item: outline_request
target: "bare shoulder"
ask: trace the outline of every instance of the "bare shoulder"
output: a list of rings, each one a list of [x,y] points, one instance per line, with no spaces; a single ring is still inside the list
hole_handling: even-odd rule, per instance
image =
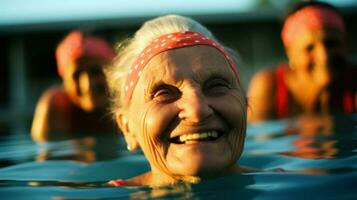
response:
[[[112,180],[107,183],[108,185],[120,187],[125,186],[139,186],[150,185],[151,179],[151,172],[147,172],[145,173],[132,178],[126,180],[122,179]]]
[[[45,91],[40,98],[36,106],[32,124],[31,131],[32,138],[37,142],[43,142],[49,140],[53,137],[53,133],[62,131],[62,129],[66,127],[64,123],[65,121],[65,115],[62,113],[68,108],[69,100],[67,95],[62,87],[54,87]]]
[[[249,88],[255,87],[253,88],[256,89],[257,86],[262,87],[266,88],[264,89],[271,88],[271,89],[275,88],[276,82],[276,75],[274,67],[273,69],[264,69],[260,71],[257,72],[252,78],[250,82]],[[255,90],[250,90],[248,91],[254,92]]]
[[[39,103],[40,104],[45,104],[49,106],[60,106],[61,102],[64,103],[67,101],[69,101],[69,98],[65,91],[63,87],[59,86],[55,86],[57,87],[52,87],[48,89],[44,92],[40,98]]]
[[[275,103],[276,85],[276,75],[274,67],[273,69],[265,69],[258,72],[254,75],[250,82],[248,89],[248,103],[249,107],[248,112],[248,119],[250,122],[254,122],[258,121],[265,120],[272,118],[274,114]]]

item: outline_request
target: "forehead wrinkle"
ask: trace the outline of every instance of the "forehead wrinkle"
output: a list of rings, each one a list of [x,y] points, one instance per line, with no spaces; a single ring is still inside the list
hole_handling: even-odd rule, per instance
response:
[[[195,80],[204,82],[206,78],[213,75],[214,76],[222,76],[225,74],[230,74],[230,79],[235,79],[235,76],[233,71],[230,66],[230,65],[222,53],[215,48],[208,46],[201,46],[198,48],[204,48],[202,53],[198,56],[194,58],[194,62],[193,66],[198,66],[198,69],[194,69]]]
[[[209,46],[201,45],[199,46],[195,46],[182,48],[174,50],[167,52],[170,62],[167,66],[173,62],[176,66],[176,70],[184,70],[186,75],[190,75],[194,81],[199,82],[203,81],[206,76],[219,69],[216,67],[223,64],[221,63],[224,62],[228,65],[223,55],[216,49]],[[216,59],[212,62],[212,58]]]
[[[151,59],[148,64],[144,67],[143,74],[139,81],[143,81],[141,82],[146,85],[145,90],[145,92],[148,92],[149,88],[158,83],[163,83],[175,85],[179,85],[181,83],[180,78],[180,73],[177,73],[177,69],[178,68],[174,67],[173,61],[170,56],[166,52],[162,52]]]
[[[215,75],[222,76],[225,74],[230,74],[230,78],[234,79],[235,78],[233,70],[230,67],[228,62],[222,53],[213,47],[200,45],[202,46],[184,47],[186,48],[175,49],[163,52],[153,57],[144,69],[143,78],[147,89],[154,84],[160,82],[178,86],[179,88],[184,81],[199,83],[203,82],[210,76]],[[188,79],[185,77],[191,77]]]

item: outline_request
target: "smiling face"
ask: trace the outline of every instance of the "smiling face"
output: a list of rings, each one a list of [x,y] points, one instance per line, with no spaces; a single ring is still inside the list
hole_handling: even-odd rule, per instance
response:
[[[221,175],[232,170],[241,154],[244,143],[246,123],[246,101],[242,90],[232,70],[222,54],[214,48],[207,46],[195,46],[172,50],[161,53],[153,58],[144,69],[135,89],[129,105],[123,113],[118,115],[118,122],[122,129],[128,144],[132,147],[140,146],[150,163],[152,171],[158,177],[170,177],[177,180],[190,176],[207,177]]]
[[[82,57],[75,62],[67,66],[62,77],[64,82],[65,87],[70,97],[73,102],[84,110],[88,112],[104,109],[107,104],[106,88],[107,88],[106,80],[103,71],[103,66],[106,62],[101,59],[90,57]]]
[[[344,34],[338,30],[325,28],[323,29],[309,30],[304,32],[301,36],[291,43],[287,49],[287,53],[289,58],[290,65],[294,68],[293,69],[312,77],[316,81],[311,84],[321,84],[323,85],[337,78],[339,73],[344,65],[345,59],[345,51]]]

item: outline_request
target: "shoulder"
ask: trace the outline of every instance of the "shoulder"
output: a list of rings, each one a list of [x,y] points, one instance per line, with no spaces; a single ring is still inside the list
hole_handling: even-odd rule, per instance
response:
[[[42,94],[41,99],[43,98],[46,99],[50,100],[53,99],[58,98],[62,98],[68,95],[66,93],[63,86],[54,86],[50,88],[49,88]]]
[[[40,98],[36,106],[33,118],[31,130],[32,138],[37,142],[41,142],[49,140],[58,137],[54,134],[58,132],[62,132],[67,126],[65,122],[68,120],[67,114],[64,112],[68,112],[70,107],[71,107],[71,103],[67,95],[62,87],[54,87],[45,91]]]
[[[251,81],[252,82],[258,83],[262,82],[267,83],[273,83],[275,82],[276,72],[278,68],[267,68],[269,69],[264,69],[259,71],[255,74],[254,75]]]
[[[67,108],[72,104],[69,98],[69,97],[62,86],[57,86],[50,88],[45,91],[40,98],[38,105],[46,106],[49,108],[55,108],[62,109]]]
[[[273,118],[275,115],[276,97],[278,82],[279,77],[278,76],[279,70],[284,69],[281,65],[273,68],[264,69],[256,73],[251,80],[248,89],[247,98],[248,96],[248,122],[255,122]]]
[[[277,82],[277,72],[279,69],[279,67],[274,67],[276,68],[270,68],[261,70],[256,73],[252,78],[249,85],[248,90],[248,94],[255,94],[264,93],[271,94],[271,92],[275,90]]]
[[[108,184],[108,185],[120,187],[129,186],[146,186],[153,185],[152,177],[152,173],[151,172],[147,172],[145,173],[132,178],[126,180],[122,179],[112,180],[106,183]]]

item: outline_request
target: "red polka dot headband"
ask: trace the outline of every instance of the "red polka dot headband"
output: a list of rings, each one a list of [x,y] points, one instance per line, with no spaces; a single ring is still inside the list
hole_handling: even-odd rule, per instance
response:
[[[310,6],[303,8],[287,18],[284,24],[281,35],[283,42],[286,47],[288,46],[306,30],[314,30],[320,28],[326,27],[330,27],[335,28],[342,32],[345,32],[345,28],[343,20],[341,16],[340,16],[334,11],[328,8],[314,5],[315,6]]]
[[[239,81],[239,75],[236,67],[232,59],[226,50],[218,43],[204,35],[200,33],[194,32],[175,32],[177,33],[166,34],[161,36],[150,43],[139,55],[130,68],[127,77],[124,87],[124,100],[127,104],[131,98],[136,85],[141,75],[142,71],[145,66],[154,56],[159,54],[159,53],[173,49],[201,45],[205,45],[213,47],[223,54],[230,66]]]

